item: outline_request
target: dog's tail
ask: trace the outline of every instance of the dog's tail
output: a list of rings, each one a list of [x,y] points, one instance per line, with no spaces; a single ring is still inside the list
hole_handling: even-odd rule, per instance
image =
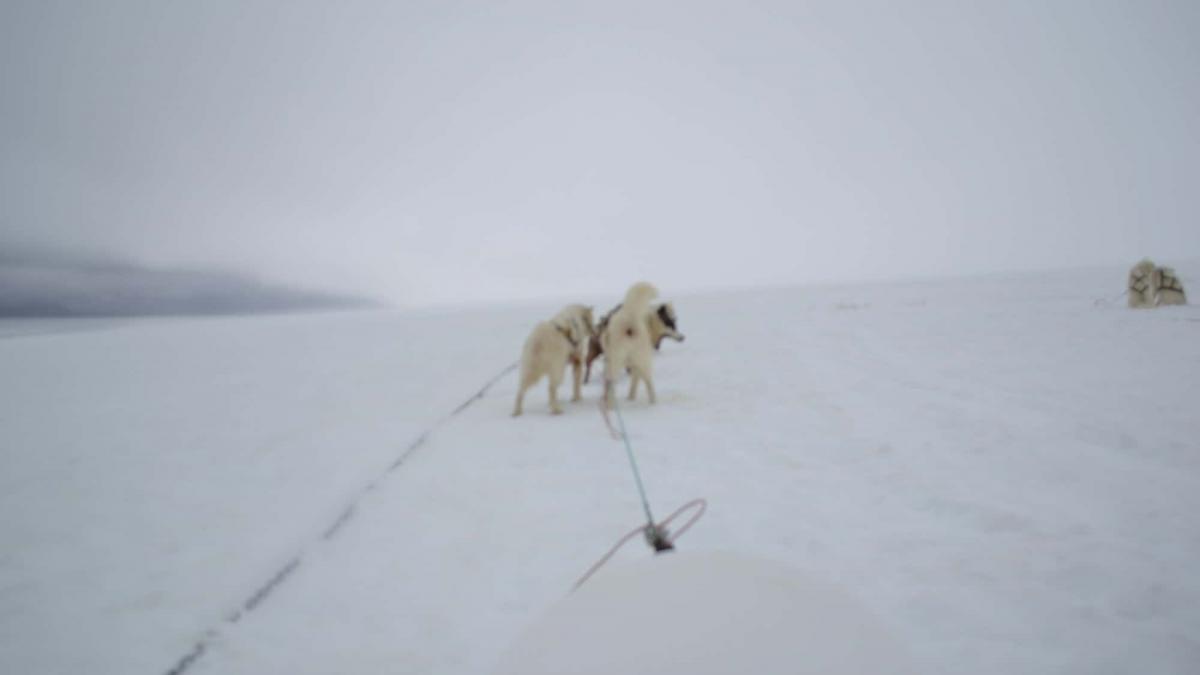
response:
[[[634,284],[626,293],[624,305],[630,308],[636,308],[639,314],[641,310],[648,308],[651,302],[658,297],[658,289],[649,282],[642,281]]]

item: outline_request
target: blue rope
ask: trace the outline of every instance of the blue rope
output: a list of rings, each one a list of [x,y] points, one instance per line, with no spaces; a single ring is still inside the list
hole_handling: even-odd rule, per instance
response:
[[[655,530],[656,526],[652,515],[642,480],[640,474],[628,437],[619,406],[616,401],[617,397],[614,391],[611,400],[617,417],[622,438],[635,479],[650,530]]]

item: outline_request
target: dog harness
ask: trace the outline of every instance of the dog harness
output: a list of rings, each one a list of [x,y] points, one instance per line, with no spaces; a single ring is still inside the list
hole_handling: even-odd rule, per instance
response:
[[[571,337],[569,330],[558,324],[554,323],[555,328],[569,343],[573,349],[578,349],[579,341]]]
[[[1138,272],[1131,275],[1132,279],[1129,288],[1139,294],[1144,294],[1149,289],[1148,274]]]
[[[1165,273],[1165,272],[1161,274],[1161,279],[1160,290],[1168,290],[1183,293],[1184,291],[1181,283],[1176,275]]]

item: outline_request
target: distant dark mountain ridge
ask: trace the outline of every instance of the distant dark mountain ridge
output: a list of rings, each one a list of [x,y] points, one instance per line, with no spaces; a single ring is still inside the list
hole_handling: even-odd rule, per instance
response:
[[[265,282],[240,274],[206,270],[150,268],[124,262],[73,257],[49,252],[23,250],[0,245],[0,317],[78,317],[239,314],[361,307],[376,304],[364,298],[325,292],[303,290]]]

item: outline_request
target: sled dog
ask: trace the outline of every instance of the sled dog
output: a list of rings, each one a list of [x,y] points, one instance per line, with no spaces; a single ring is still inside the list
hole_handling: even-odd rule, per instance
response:
[[[668,338],[680,342],[685,341],[685,336],[677,331],[677,318],[673,305],[668,302],[655,306],[647,319],[648,327],[655,350],[659,350],[662,340]],[[592,363],[603,354],[603,348],[601,342],[601,337],[612,315],[623,306],[618,305],[598,321],[594,334],[588,341],[586,360],[585,383],[589,381]]]
[[[1158,290],[1157,305],[1182,305],[1187,304],[1186,296],[1181,282],[1171,267],[1158,267],[1153,276],[1154,285]]]
[[[645,381],[648,397],[652,404],[656,401],[652,375],[652,363],[653,345],[647,320],[652,312],[651,302],[659,295],[657,289],[647,281],[634,284],[628,291],[623,304],[611,316],[601,337],[601,345],[605,358],[604,377],[605,405],[611,405],[614,383],[619,374],[628,370],[631,376],[631,383],[628,398],[634,401],[639,382]]]
[[[1154,263],[1148,259],[1144,259],[1130,269],[1128,281],[1128,305],[1132,308],[1149,308],[1155,306],[1157,293],[1155,267]]]
[[[520,379],[512,416],[522,415],[524,394],[544,376],[549,378],[549,404],[552,414],[559,414],[563,412],[557,397],[557,390],[562,381],[566,365],[573,355],[577,355],[585,337],[585,332],[581,322],[573,321],[562,323],[557,320],[542,321],[536,325],[524,344],[519,369]]]

